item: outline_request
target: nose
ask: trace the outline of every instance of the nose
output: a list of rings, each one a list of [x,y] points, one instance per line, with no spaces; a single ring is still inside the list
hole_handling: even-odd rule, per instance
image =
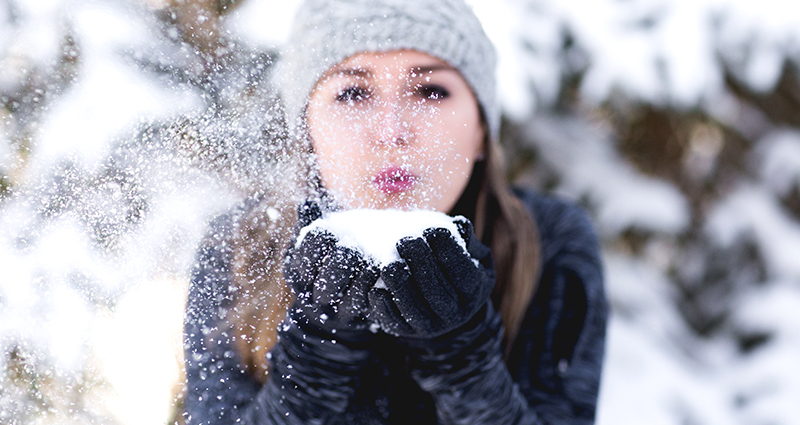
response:
[[[384,99],[380,102],[376,112],[376,141],[382,144],[397,145],[405,145],[412,142],[413,137],[412,124],[410,120],[409,105],[404,102],[401,94],[397,93],[389,97]]]

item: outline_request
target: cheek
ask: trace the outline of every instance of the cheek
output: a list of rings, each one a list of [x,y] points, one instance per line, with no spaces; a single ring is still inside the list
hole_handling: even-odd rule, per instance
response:
[[[431,155],[426,155],[431,179],[432,200],[432,207],[439,211],[444,212],[450,211],[462,194],[470,179],[478,153],[482,151],[482,134],[480,128],[466,127],[461,124],[461,130],[448,132],[448,143],[441,143],[430,150]]]
[[[359,170],[358,166],[361,162],[362,153],[357,150],[351,148],[351,145],[337,138],[331,137],[320,138],[314,139],[312,135],[313,144],[317,162],[323,182],[325,186],[334,189],[340,186],[354,183]]]
[[[466,117],[472,117],[467,120],[460,119],[449,122],[446,126],[453,142],[448,151],[449,158],[444,162],[445,166],[441,177],[445,181],[441,183],[448,188],[445,191],[440,208],[444,211],[449,211],[462,195],[472,174],[475,162],[483,151],[484,145],[483,131],[477,110],[470,108],[466,110],[460,110],[451,116]]]
[[[351,168],[351,163],[355,162],[354,153],[347,147],[351,145],[346,143],[350,136],[347,131],[348,126],[343,125],[341,115],[327,107],[321,106],[316,107],[312,106],[309,109],[309,131],[318,166],[324,183],[328,186],[329,184],[347,177],[343,173]]]
[[[440,123],[442,131],[437,134],[431,134],[431,157],[437,164],[455,175],[468,174],[472,168],[472,164],[483,150],[483,131],[479,124],[461,119],[454,119]]]

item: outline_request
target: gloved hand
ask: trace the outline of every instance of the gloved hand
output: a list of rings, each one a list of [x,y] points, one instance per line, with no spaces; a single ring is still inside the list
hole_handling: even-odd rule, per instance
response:
[[[372,320],[377,321],[385,331],[400,336],[409,349],[408,365],[411,375],[421,388],[434,398],[439,423],[479,423],[484,424],[539,423],[538,418],[524,416],[527,403],[514,382],[503,360],[501,348],[502,320],[491,304],[490,295],[496,280],[490,250],[475,237],[469,220],[457,218],[455,222],[467,247],[467,254],[447,229],[427,229],[421,238],[407,238],[398,242],[397,248],[402,260],[390,264],[382,270],[381,276],[387,288],[373,287],[369,293]]]
[[[471,222],[462,217],[454,219],[460,234],[467,246],[466,253],[449,230],[441,228],[430,228],[425,230],[422,238],[405,238],[400,240],[396,246],[401,259],[386,266],[381,272],[381,279],[385,282],[386,288],[374,287],[369,291],[370,318],[378,323],[385,332],[411,339],[432,339],[458,328],[467,323],[488,301],[495,282],[495,273],[489,248],[482,244],[473,233]]]
[[[372,332],[367,329],[367,291],[376,282],[379,273],[376,267],[368,263],[361,254],[349,248],[338,246],[334,235],[321,230],[308,232],[299,244],[291,243],[284,261],[284,278],[296,296],[284,323],[278,327],[278,342],[270,352],[271,369],[269,379],[258,395],[246,418],[254,423],[276,423],[289,424],[332,423],[344,413],[355,391],[359,372],[371,353]],[[296,232],[322,216],[319,206],[312,201],[299,206]]]
[[[288,250],[284,265],[284,278],[297,297],[292,307],[302,312],[299,318],[301,325],[309,325],[325,333],[334,334],[341,339],[357,338],[368,331],[368,291],[378,279],[379,271],[375,265],[366,260],[364,256],[356,250],[338,245],[336,236],[322,229],[315,229],[307,233],[299,245],[293,243]],[[306,201],[298,210],[298,231],[320,217],[321,213],[318,205],[312,201]]]

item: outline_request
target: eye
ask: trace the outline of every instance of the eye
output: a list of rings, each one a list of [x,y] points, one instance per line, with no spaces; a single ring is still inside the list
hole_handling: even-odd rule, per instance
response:
[[[368,90],[362,87],[358,86],[351,86],[343,89],[337,94],[336,99],[339,102],[350,103],[354,103],[363,101],[367,99],[370,94]]]
[[[434,100],[439,100],[447,98],[450,94],[448,90],[440,85],[429,84],[427,85],[422,85],[418,87],[417,91],[420,96],[425,99]]]

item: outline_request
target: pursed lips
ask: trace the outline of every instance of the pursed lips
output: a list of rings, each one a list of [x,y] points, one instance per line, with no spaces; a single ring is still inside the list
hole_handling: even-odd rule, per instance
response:
[[[412,188],[418,177],[401,167],[391,166],[382,170],[373,177],[373,183],[383,192],[387,194],[395,194],[407,191]]]

